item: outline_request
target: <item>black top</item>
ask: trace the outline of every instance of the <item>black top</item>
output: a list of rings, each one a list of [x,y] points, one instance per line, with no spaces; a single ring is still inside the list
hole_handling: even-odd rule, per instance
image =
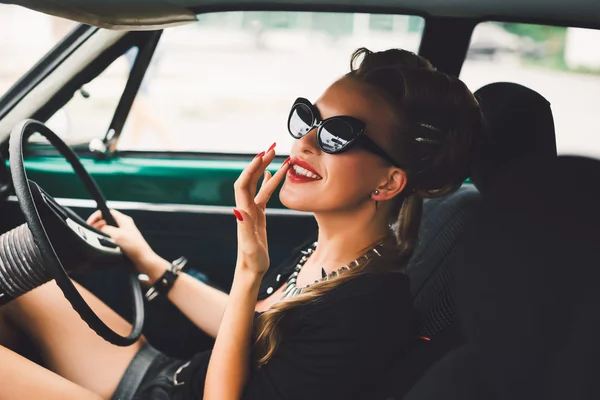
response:
[[[415,324],[409,289],[409,279],[405,274],[388,272],[374,272],[363,274],[331,290],[315,302],[291,309],[281,321],[282,339],[270,362],[251,373],[243,398],[244,400],[299,399],[354,399],[367,398],[391,364],[415,338]],[[194,400],[203,398],[204,383],[211,351],[197,354],[181,375],[185,385],[176,387],[173,396],[175,400]],[[277,275],[282,274],[274,291],[285,281],[283,271],[277,270],[265,277],[267,289]],[[371,263],[394,262],[385,257],[373,259]],[[261,289],[261,298],[269,295]]]

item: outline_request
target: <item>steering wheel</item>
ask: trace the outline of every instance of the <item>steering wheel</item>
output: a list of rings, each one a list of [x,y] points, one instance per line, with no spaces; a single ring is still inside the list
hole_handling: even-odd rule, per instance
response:
[[[133,296],[134,316],[132,331],[129,335],[123,336],[116,332],[103,322],[89,306],[74,285],[68,275],[68,271],[76,265],[128,262],[121,250],[107,235],[89,225],[73,211],[59,204],[36,183],[28,179],[24,164],[24,148],[31,133],[38,133],[45,137],[50,143],[70,164],[101,212],[105,221],[110,225],[117,226],[116,222],[107,207],[105,199],[97,185],[70,147],[44,124],[34,120],[26,120],[14,127],[10,135],[9,154],[10,168],[15,192],[27,225],[37,249],[33,250],[42,261],[44,271],[32,273],[31,276],[45,275],[44,282],[54,278],[64,295],[88,326],[104,339],[116,345],[127,346],[137,341],[141,335],[144,321],[144,305],[142,292],[137,275],[132,267],[129,275],[130,287]]]

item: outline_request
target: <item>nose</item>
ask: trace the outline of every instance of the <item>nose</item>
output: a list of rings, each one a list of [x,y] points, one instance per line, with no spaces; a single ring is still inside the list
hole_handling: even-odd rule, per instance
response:
[[[315,127],[301,138],[294,141],[293,148],[298,153],[315,155],[320,153],[320,150],[318,146],[317,139],[317,127]]]

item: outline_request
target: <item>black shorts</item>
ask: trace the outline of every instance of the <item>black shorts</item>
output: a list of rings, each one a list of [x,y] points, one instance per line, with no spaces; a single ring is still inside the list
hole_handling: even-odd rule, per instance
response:
[[[147,343],[145,343],[134,357],[125,372],[111,400],[170,400],[175,385],[174,380],[175,373],[187,362],[166,356]]]

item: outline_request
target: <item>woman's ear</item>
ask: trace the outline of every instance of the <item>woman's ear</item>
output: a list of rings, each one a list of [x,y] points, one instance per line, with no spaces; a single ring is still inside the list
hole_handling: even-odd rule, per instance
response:
[[[393,168],[388,175],[387,180],[380,185],[375,189],[371,195],[372,199],[376,201],[383,201],[388,200],[394,197],[400,193],[406,188],[407,182],[407,176],[405,171],[399,168]]]

